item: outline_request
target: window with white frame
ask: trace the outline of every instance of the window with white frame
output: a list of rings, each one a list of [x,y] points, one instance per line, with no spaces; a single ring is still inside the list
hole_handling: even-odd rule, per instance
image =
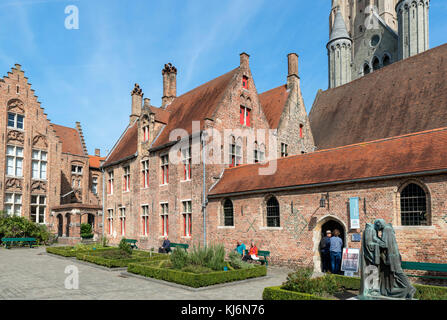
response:
[[[23,130],[24,128],[24,116],[19,114],[12,113],[8,113],[8,127],[10,128]]]
[[[8,145],[7,148],[7,170],[6,174],[9,176],[19,177],[23,177],[23,148],[21,147],[14,146]]]
[[[236,144],[236,166],[240,166],[242,163],[242,139],[240,138],[238,138]]]
[[[254,163],[258,163],[259,161],[259,153],[258,144],[255,140],[254,147]]]
[[[191,237],[192,233],[192,206],[191,201],[184,201],[182,202],[183,208],[182,214],[183,220],[183,235],[186,237]]]
[[[22,195],[20,194],[10,193],[6,193],[5,196],[5,209],[6,213],[10,216],[21,216],[22,208]]]
[[[92,192],[95,194],[99,193],[98,192],[98,178],[97,176],[93,176],[92,179]]]
[[[119,215],[120,223],[120,231],[122,236],[124,236],[126,233],[126,208],[122,207],[123,208],[119,208],[120,216]]]
[[[149,206],[147,205],[143,205],[142,208],[142,235],[144,236],[148,236],[149,232]]]
[[[168,184],[169,182],[169,157],[167,154],[161,156],[161,175],[162,173],[161,180],[161,184]]]
[[[149,186],[149,160],[146,160],[141,162],[142,170],[142,187],[144,188],[148,188]]]
[[[42,195],[32,195],[31,198],[31,221],[35,222],[36,223],[41,223],[41,224],[45,223],[46,202],[46,196]]]
[[[109,171],[108,174],[108,192],[109,194],[113,194],[114,178],[114,173],[113,171]]]
[[[161,232],[162,236],[168,236],[169,230],[169,220],[168,216],[169,210],[168,203],[162,203],[161,206],[161,216],[160,214],[161,220]]]
[[[184,181],[191,180],[191,149],[189,148],[184,148],[186,149],[182,149],[182,157],[183,169],[184,173],[183,178]]]
[[[265,145],[263,144],[261,144],[259,148],[259,160],[260,162],[264,162],[265,160]]]
[[[35,179],[46,180],[47,178],[47,152],[39,150],[32,150],[32,178]]]
[[[108,214],[107,218],[108,222],[108,233],[111,235],[113,232],[113,222],[114,216],[113,218],[114,212],[114,210],[112,209],[108,209]]]
[[[72,165],[72,175],[82,175],[83,167],[79,165]]]
[[[235,137],[231,136],[230,139],[229,151],[230,163],[230,167],[234,167],[236,164],[236,148]]]
[[[123,173],[124,171],[123,178],[123,191],[125,192],[130,191],[130,166],[127,166],[123,168]]]
[[[288,145],[284,143],[281,143],[281,157],[287,157],[288,155]]]

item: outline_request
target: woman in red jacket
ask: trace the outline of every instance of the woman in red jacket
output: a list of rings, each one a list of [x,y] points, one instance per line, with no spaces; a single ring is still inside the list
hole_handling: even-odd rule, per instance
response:
[[[259,260],[258,253],[258,249],[253,241],[251,241],[251,245],[248,254],[245,255],[243,259],[244,261],[253,260]]]

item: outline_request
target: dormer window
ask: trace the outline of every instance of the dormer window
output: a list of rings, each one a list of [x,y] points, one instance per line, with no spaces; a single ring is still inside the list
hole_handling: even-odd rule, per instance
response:
[[[248,78],[247,76],[243,76],[242,79],[242,86],[243,88],[248,90],[249,89]]]

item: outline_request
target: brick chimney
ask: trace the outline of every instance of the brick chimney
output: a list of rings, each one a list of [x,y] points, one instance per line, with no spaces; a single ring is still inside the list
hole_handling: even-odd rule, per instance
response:
[[[294,84],[298,84],[299,77],[298,72],[298,58],[299,56],[295,53],[290,53],[288,56],[288,68],[287,85],[287,89],[292,89],[292,88]]]
[[[96,148],[95,151],[95,156],[100,157],[100,153],[101,155],[100,149]]]
[[[137,119],[141,116],[142,104],[143,93],[141,88],[140,88],[138,84],[135,84],[135,86],[131,93],[132,101],[132,108],[130,118],[130,123]]]
[[[240,54],[240,66],[242,70],[248,70],[249,68],[249,58],[250,56],[246,53],[244,52]]]
[[[166,64],[165,65],[165,66],[163,70],[162,69],[163,81],[163,91],[162,104],[162,108],[166,108],[166,106],[172,103],[172,102],[176,97],[176,82],[177,70],[175,66],[174,66],[170,63]]]

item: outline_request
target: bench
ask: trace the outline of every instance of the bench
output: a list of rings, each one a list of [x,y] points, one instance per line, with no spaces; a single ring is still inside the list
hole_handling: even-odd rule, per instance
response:
[[[447,273],[447,264],[428,263],[416,262],[402,261],[402,269],[407,270],[429,271],[442,272],[443,272]],[[434,279],[447,280],[447,277],[422,275],[422,276],[417,275],[413,275],[407,274],[407,276],[412,277],[425,278],[430,279]]]
[[[268,251],[258,250],[258,258],[263,257],[263,259],[255,260],[251,260],[254,261],[258,261],[262,263],[260,264],[265,264],[268,268],[268,259],[267,259],[270,255],[270,251]],[[244,257],[247,253],[248,255],[248,250],[244,250]]]
[[[33,245],[33,244],[37,243],[35,238],[2,238],[2,243],[4,243],[6,248],[9,249],[12,243],[19,243],[17,242],[28,243],[30,247],[31,249]]]
[[[175,243],[171,243],[170,246],[171,250],[173,248],[180,248],[185,250],[186,251],[189,247],[189,245],[187,244]]]
[[[136,244],[137,240],[133,239],[125,239],[125,242],[130,244],[131,248],[134,249],[138,249],[137,245]]]

